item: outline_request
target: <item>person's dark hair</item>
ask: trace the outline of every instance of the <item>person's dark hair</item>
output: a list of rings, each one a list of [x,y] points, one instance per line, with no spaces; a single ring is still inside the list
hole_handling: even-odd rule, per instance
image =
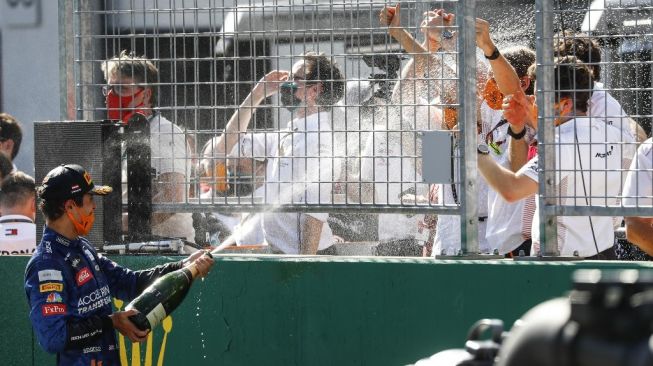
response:
[[[571,55],[555,59],[554,75],[555,81],[555,103],[564,98],[570,98],[574,103],[575,109],[579,112],[587,112],[589,107],[589,102],[591,98],[594,81],[592,77],[592,72],[587,65]],[[537,69],[535,64],[529,68],[528,73],[532,80],[535,82]]]
[[[4,154],[0,154],[0,181],[9,175],[13,170],[13,166],[12,162],[10,158]]]
[[[71,198],[60,198],[50,199],[46,200],[41,198],[39,204],[39,208],[47,220],[55,220],[59,218],[64,214],[65,210],[64,206],[65,202],[69,199],[73,199],[76,205],[81,207],[83,204],[83,195],[75,195]],[[40,198],[41,194],[41,186],[37,190],[37,194]]]
[[[18,171],[7,175],[2,181],[0,185],[0,206],[6,208],[19,206],[29,199],[35,197],[36,188],[34,179],[30,176],[22,172]]]
[[[515,70],[519,78],[529,76],[529,68],[536,62],[536,54],[531,48],[520,46],[513,46],[506,49],[501,52]],[[528,95],[532,95],[534,91],[534,83],[532,80],[529,87],[525,92]]]
[[[0,142],[8,140],[13,140],[14,143],[11,155],[12,160],[15,158],[19,151],[23,136],[22,129],[19,122],[14,117],[9,114],[5,113],[0,113]]]
[[[111,76],[117,73],[124,77],[128,77],[133,78],[135,82],[144,84],[155,83],[159,82],[159,71],[151,61],[144,57],[136,56],[123,50],[120,54],[102,63],[101,68],[104,74],[105,80],[108,81]],[[154,107],[158,105],[158,86],[151,86],[152,95],[151,99]]]
[[[567,30],[557,33],[554,37],[554,51],[556,57],[573,56],[586,64],[592,72],[594,81],[600,81],[601,64],[601,49],[596,40],[591,38],[586,33],[577,33],[571,30]]]
[[[335,61],[323,54],[311,51],[302,55],[304,59],[306,70],[305,74],[307,80],[314,81],[318,81],[322,83],[322,91],[317,100],[318,104],[325,107],[330,107],[340,100],[344,96],[345,86],[345,81],[343,75]]]

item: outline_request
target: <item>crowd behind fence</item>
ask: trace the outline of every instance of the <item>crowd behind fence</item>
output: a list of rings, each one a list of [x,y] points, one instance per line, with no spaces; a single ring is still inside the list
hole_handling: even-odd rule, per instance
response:
[[[641,188],[637,197],[624,197],[624,186],[637,149],[651,131],[652,60],[653,28],[650,21],[653,4],[628,1],[593,1],[588,8],[571,1],[513,1],[499,4],[489,1],[409,1],[392,4],[381,2],[316,1],[308,3],[297,1],[111,1],[74,3],[71,13],[62,14],[63,27],[71,31],[64,42],[75,63],[62,66],[63,87],[75,95],[75,108],[67,109],[65,118],[86,120],[127,119],[133,110],[148,109],[154,178],[153,211],[175,213],[178,221],[156,222],[162,235],[180,236],[168,228],[195,222],[195,232],[181,235],[191,241],[216,244],[230,239],[223,233],[245,231],[254,237],[242,238],[238,244],[260,244],[267,235],[282,243],[292,231],[302,241],[305,220],[324,220],[319,249],[327,248],[325,232],[352,242],[376,241],[415,244],[414,255],[435,242],[431,255],[517,255],[534,241],[534,254],[592,257],[604,251],[603,241],[622,225],[623,216],[652,216],[653,195]],[[533,178],[539,193],[514,203],[484,177],[483,157],[477,154],[478,142],[486,142],[495,161],[518,176],[528,175],[528,168],[513,167],[512,148],[525,141],[528,158],[537,157]],[[506,57],[524,93],[536,96],[528,100],[531,110],[523,135],[510,136],[516,125],[501,114],[513,75],[505,78],[495,62]],[[586,55],[593,82],[561,92],[565,77],[580,83],[576,70],[561,74],[560,57]],[[572,106],[566,121],[561,119],[565,98],[580,99],[583,95],[592,96],[588,112]],[[133,57],[147,59],[158,71],[142,78],[129,65]],[[479,44],[479,17],[486,20],[497,54]],[[590,248],[562,244],[583,241],[593,243]],[[592,236],[573,237],[580,225]],[[650,175],[650,167],[636,165],[637,172]],[[137,106],[144,90],[150,103]],[[268,231],[251,233],[263,222]],[[108,69],[110,64],[119,70],[117,79]],[[275,247],[278,252],[293,253],[290,249]],[[517,65],[531,59],[534,65]],[[197,220],[204,222],[200,235]],[[597,54],[582,47],[596,47]]]

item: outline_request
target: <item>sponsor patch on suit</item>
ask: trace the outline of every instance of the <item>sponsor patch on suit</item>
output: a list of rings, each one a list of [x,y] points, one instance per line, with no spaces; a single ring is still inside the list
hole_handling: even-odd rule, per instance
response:
[[[66,308],[67,310],[66,304],[59,303],[56,303],[52,304],[46,304],[41,306],[41,311],[43,316],[47,317],[48,316],[58,315],[62,315],[66,313]]]
[[[43,293],[44,292],[62,292],[63,290],[63,284],[59,283],[47,282],[49,283],[44,283],[39,285],[39,292]]]
[[[76,275],[76,282],[78,286],[82,286],[83,285],[93,278],[93,276],[89,268],[87,267],[83,267]]]
[[[63,281],[61,271],[55,270],[42,270],[38,272],[38,273],[39,282],[52,281],[50,280],[59,281]]]

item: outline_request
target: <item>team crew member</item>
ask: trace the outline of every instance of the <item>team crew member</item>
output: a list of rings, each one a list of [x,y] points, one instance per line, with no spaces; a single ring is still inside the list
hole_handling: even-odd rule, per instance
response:
[[[36,227],[34,223],[36,210],[35,201],[35,183],[32,177],[22,172],[16,172],[10,174],[2,180],[0,187],[0,211],[2,215],[0,218],[0,255],[30,255],[36,250]]]
[[[152,203],[183,202],[187,194],[187,187],[185,183],[190,176],[191,152],[182,129],[162,116],[156,109],[158,102],[158,88],[148,85],[159,82],[158,70],[152,62],[144,58],[130,55],[123,51],[120,55],[109,60],[102,64],[102,70],[108,85],[105,91],[108,119],[126,122],[137,112],[148,118],[150,129],[151,165],[153,170],[152,191]],[[191,213],[152,213],[152,234],[161,236],[182,238],[190,242],[195,242],[195,233]],[[123,183],[126,179],[126,166],[123,166]],[[123,193],[128,192],[124,188]]]
[[[128,301],[140,294],[149,284],[162,275],[194,262],[203,277],[207,274],[214,261],[199,251],[183,261],[170,263],[141,271],[131,271],[96,253],[94,248],[84,237],[93,227],[95,206],[94,195],[106,195],[113,190],[107,186],[95,186],[88,172],[78,165],[61,165],[47,174],[37,192],[41,200],[40,208],[44,215],[46,224],[42,240],[27,266],[25,276],[25,288],[30,308],[30,317],[38,342],[47,352],[57,353],[57,365],[116,365],[120,364],[114,329],[135,342],[146,340],[147,332],[138,330],[128,319],[136,310],[112,312],[112,297]]]
[[[345,83],[342,73],[336,63],[328,56],[307,51],[293,66],[291,71],[279,70],[271,71],[259,81],[229,121],[223,134],[215,138],[215,157],[224,158],[247,130],[253,114],[266,98],[280,92],[283,105],[292,112],[293,118],[284,129],[270,133],[252,133],[253,146],[263,146],[262,150],[270,153],[266,167],[264,193],[264,203],[275,205],[284,204],[332,204],[332,187],[335,177],[339,177],[340,167],[334,158],[330,108],[344,96]],[[261,214],[265,242],[274,253],[297,254],[316,254],[322,243],[332,244],[329,230],[325,230],[328,213],[291,213],[274,212]]]
[[[615,205],[621,186],[620,168],[622,164],[621,132],[601,119],[587,117],[588,103],[592,86],[591,71],[584,65],[571,56],[556,60],[555,71],[555,116],[556,132],[555,143],[556,159],[556,183],[562,205],[590,206]],[[561,216],[558,220],[558,246],[561,254],[568,256],[576,254],[583,257],[606,259],[616,258],[613,247],[614,235],[611,217]],[[512,202],[522,199],[538,192],[539,168],[537,156],[531,160],[516,173],[502,167],[490,157],[488,146],[482,143],[479,147],[479,169],[488,182],[505,200]],[[504,114],[510,123],[512,132],[519,135],[524,129],[524,122],[532,112],[532,105],[524,102],[524,97],[518,101],[509,97],[504,101]],[[534,218],[532,234],[534,253],[539,250],[539,216],[537,211]]]
[[[624,142],[630,143],[634,141],[640,142],[646,139],[646,132],[633,120],[628,116],[618,101],[605,89],[605,85],[600,81],[601,77],[601,49],[596,39],[591,38],[586,34],[567,30],[553,37],[557,41],[554,47],[556,57],[572,56],[585,63],[591,71],[594,84],[589,105],[588,115],[591,117],[603,117],[607,123],[616,127],[622,131],[624,135]],[[628,158],[632,157],[629,153]],[[634,148],[632,152],[634,155]]]
[[[644,141],[638,149],[629,169],[623,191],[623,202],[624,206],[635,207],[653,207],[653,139],[649,138],[648,140]],[[628,241],[636,245],[650,255],[653,255],[653,217],[626,217],[626,231]]]

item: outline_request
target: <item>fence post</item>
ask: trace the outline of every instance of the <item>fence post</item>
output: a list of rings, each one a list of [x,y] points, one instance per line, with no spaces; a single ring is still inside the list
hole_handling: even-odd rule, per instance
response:
[[[557,218],[555,213],[548,208],[554,209],[557,203],[555,187],[556,171],[554,111],[554,97],[555,93],[553,55],[553,3],[548,0],[536,0],[536,37],[537,87],[536,96],[538,104],[538,140],[539,186],[538,205],[540,221],[540,240],[541,256],[560,256],[557,241]]]
[[[464,254],[479,254],[478,229],[478,207],[477,182],[478,170],[477,165],[476,76],[475,14],[476,0],[458,1],[459,9],[459,46],[460,54],[458,70],[460,81],[459,93],[460,107],[459,127],[462,138],[460,140],[463,162],[461,166],[461,229],[461,249]]]

